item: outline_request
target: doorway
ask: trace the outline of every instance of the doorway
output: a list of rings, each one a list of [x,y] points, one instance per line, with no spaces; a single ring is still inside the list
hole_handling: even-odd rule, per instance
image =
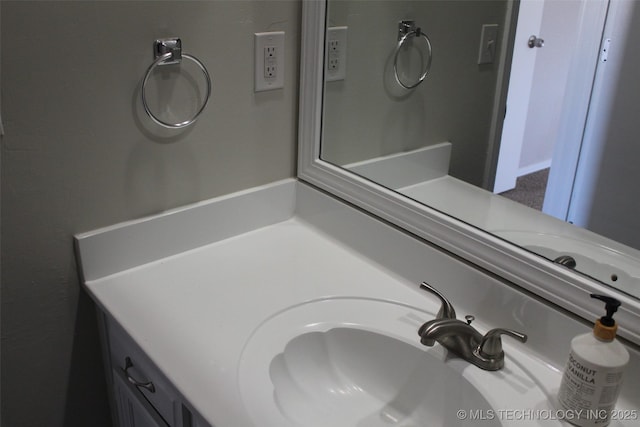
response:
[[[571,194],[588,108],[608,4],[608,0],[521,0],[520,4],[506,114],[504,122],[493,193],[501,193],[515,189],[518,178],[551,168],[545,193],[543,211],[565,220]],[[527,41],[532,35],[544,39],[544,46],[531,48]]]

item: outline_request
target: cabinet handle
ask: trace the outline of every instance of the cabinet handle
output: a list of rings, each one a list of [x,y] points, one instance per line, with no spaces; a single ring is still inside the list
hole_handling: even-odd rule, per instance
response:
[[[149,381],[150,382],[142,382],[138,381],[128,374],[128,370],[134,366],[130,358],[131,357],[125,357],[125,367],[123,370],[125,374],[128,381],[135,386],[144,388],[148,390],[152,393],[155,393],[155,387],[153,383]]]

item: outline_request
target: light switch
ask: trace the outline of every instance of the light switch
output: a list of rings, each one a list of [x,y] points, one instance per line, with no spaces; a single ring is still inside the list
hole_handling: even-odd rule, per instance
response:
[[[478,58],[478,64],[489,64],[494,62],[495,58],[498,40],[498,34],[499,24],[484,24],[482,27],[480,44]]]

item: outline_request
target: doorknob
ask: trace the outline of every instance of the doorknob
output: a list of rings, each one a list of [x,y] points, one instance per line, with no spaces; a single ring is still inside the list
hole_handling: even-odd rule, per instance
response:
[[[544,46],[544,39],[538,37],[534,35],[532,35],[528,40],[528,46],[531,48],[537,47],[540,48]]]

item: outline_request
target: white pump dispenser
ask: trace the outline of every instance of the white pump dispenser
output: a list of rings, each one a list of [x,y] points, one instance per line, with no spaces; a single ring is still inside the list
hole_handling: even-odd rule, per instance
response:
[[[623,373],[629,359],[628,351],[621,343],[615,340],[617,325],[612,316],[621,304],[618,300],[607,296],[592,294],[590,297],[605,301],[607,314],[595,322],[593,332],[577,336],[571,341],[571,350],[562,380],[558,395],[558,400],[561,408],[567,412],[565,419],[573,424],[582,427],[604,426],[608,425],[622,385]]]

